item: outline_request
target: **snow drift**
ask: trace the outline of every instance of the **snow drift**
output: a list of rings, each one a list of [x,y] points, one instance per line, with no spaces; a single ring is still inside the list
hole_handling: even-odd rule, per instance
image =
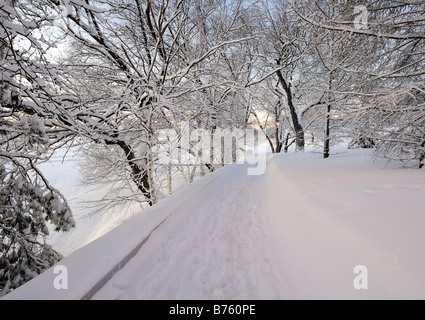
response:
[[[214,299],[425,299],[425,255],[423,251],[425,219],[425,172],[413,169],[382,168],[382,164],[370,162],[369,151],[352,150],[325,160],[312,153],[273,156],[268,161],[266,174],[257,176],[247,175],[247,165],[230,165],[182,189],[152,208],[128,220],[105,235],[71,254],[59,263],[68,270],[68,290],[55,290],[54,281],[59,275],[54,267],[7,295],[4,299]],[[367,268],[368,290],[357,290],[354,285],[357,275],[354,270],[359,264]]]

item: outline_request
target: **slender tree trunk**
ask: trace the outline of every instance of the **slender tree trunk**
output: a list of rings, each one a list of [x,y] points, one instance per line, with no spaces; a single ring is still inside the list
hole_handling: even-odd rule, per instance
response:
[[[168,192],[170,196],[172,193],[172,166],[173,152],[172,148],[170,148],[169,157],[169,162],[167,167],[168,181]]]
[[[425,140],[424,140],[421,145],[422,148],[420,157],[419,158],[419,169],[421,169],[425,167],[425,151],[424,153],[423,149],[425,146]]]
[[[147,155],[147,166],[148,176],[149,188],[150,198],[152,205],[156,204],[157,200],[155,194],[153,178],[153,158],[152,149],[153,145],[152,132],[152,110],[150,110],[150,112],[148,124],[148,146]]]
[[[279,139],[279,148],[277,149],[277,153],[281,153],[283,148],[284,138],[284,132],[283,128],[280,128]]]
[[[279,123],[276,123],[275,134],[276,146],[275,151],[276,149],[276,153],[279,153],[281,149],[280,143],[279,130]]]
[[[200,176],[203,177],[205,176],[205,171],[203,159],[203,151],[204,153],[203,146],[203,139],[206,137],[202,137],[199,133],[198,140],[198,151],[197,156],[200,160]]]
[[[284,153],[287,153],[289,148],[289,143],[290,133],[288,132],[285,139],[284,149]]]
[[[331,94],[333,78],[332,71],[333,70],[329,69],[328,72],[327,95],[326,93],[326,119],[324,137],[324,149],[323,156],[325,159],[329,158],[330,154],[330,124],[332,107],[331,104]],[[332,49],[331,47],[330,54],[330,61],[332,62]],[[331,66],[332,68],[332,63],[331,64],[330,68]]]
[[[276,153],[276,149],[275,148],[272,140],[268,135],[264,133],[266,137],[267,141],[268,140],[271,150],[273,154]]]
[[[3,104],[3,98],[4,92],[3,94],[4,83],[2,79],[0,77],[0,104]],[[3,60],[4,58],[5,44],[2,43],[2,41],[0,41],[0,60]]]
[[[214,137],[215,129],[216,129],[215,125],[211,127],[210,132],[210,163],[212,166],[215,162],[214,156],[215,152]]]
[[[324,150],[324,159],[329,158],[330,154],[330,122],[331,108],[331,104],[328,104],[327,107],[326,118],[325,131]]]
[[[299,120],[295,107],[293,103],[292,95],[292,91],[290,85],[286,81],[283,76],[281,70],[277,70],[276,73],[281,84],[287,96],[287,101],[290,114],[291,121],[296,135],[296,144],[298,151],[304,151],[305,145],[304,130]],[[280,62],[278,59],[278,63],[280,66]]]

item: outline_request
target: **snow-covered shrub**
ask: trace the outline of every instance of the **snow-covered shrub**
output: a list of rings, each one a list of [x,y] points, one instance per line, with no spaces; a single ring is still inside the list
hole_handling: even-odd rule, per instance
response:
[[[379,99],[368,108],[366,115],[371,125],[370,132],[367,134],[374,137],[377,143],[376,151],[378,155],[391,160],[401,161],[409,165],[414,163],[421,168],[425,166],[425,83],[420,83],[404,89],[396,91],[392,94],[384,96]]]
[[[351,141],[348,145],[348,149],[356,149],[360,148],[367,149],[375,148],[376,145],[373,139],[370,138],[363,135],[359,135],[351,140]]]

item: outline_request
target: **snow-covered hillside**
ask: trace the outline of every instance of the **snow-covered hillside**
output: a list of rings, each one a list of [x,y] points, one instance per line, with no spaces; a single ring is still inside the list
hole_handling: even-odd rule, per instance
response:
[[[425,226],[425,170],[384,168],[382,164],[371,162],[369,151],[357,150],[342,153],[326,160],[313,153],[278,155],[269,157],[266,174],[257,176],[247,176],[247,165],[229,165],[182,189],[152,208],[128,220],[102,237],[67,256],[60,264],[67,268],[68,289],[55,289],[55,279],[61,274],[54,267],[3,298],[11,299],[226,299],[360,299],[425,298],[425,235],[423,231]],[[366,266],[368,273],[361,274],[368,283],[368,290],[357,290],[354,285],[359,274],[354,273],[355,266]]]

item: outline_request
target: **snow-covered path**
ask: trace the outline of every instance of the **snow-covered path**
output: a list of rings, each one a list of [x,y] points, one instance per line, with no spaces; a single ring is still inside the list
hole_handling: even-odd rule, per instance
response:
[[[169,219],[157,231],[134,258],[95,295],[95,299],[296,299],[338,299],[425,298],[425,235],[424,228],[425,186],[424,173],[416,170],[384,170],[372,168],[360,150],[352,163],[343,158],[326,161],[311,155],[278,156],[269,160],[266,175],[247,176],[247,167],[234,165],[223,169],[216,174],[215,181],[205,185],[173,212]],[[364,265],[367,269],[368,290],[355,290],[353,283],[355,278],[354,267]]]
[[[66,266],[69,286],[68,290],[56,290],[53,285],[58,275],[51,269],[5,297],[13,299],[81,299],[102,282],[101,288],[94,296],[88,295],[94,299],[412,299],[425,299],[425,171],[413,169],[382,169],[382,164],[371,162],[367,152],[360,150],[340,154],[326,160],[312,153],[273,156],[268,160],[266,174],[257,176],[248,176],[247,165],[229,165],[182,189],[145,212],[132,218],[102,237],[66,257],[60,264]],[[104,284],[105,275],[117,266],[129,253],[142,243],[141,249]],[[366,267],[368,274],[362,271],[363,285],[367,279],[368,290],[357,290],[353,284],[359,276],[353,270],[360,265]]]
[[[190,200],[175,208],[166,222],[156,231],[133,259],[109,281],[107,285],[95,295],[95,299],[206,299],[276,299],[281,297],[275,281],[266,239],[266,231],[262,215],[265,210],[265,176],[248,176],[246,166],[230,165],[217,173],[214,181],[199,188]]]

